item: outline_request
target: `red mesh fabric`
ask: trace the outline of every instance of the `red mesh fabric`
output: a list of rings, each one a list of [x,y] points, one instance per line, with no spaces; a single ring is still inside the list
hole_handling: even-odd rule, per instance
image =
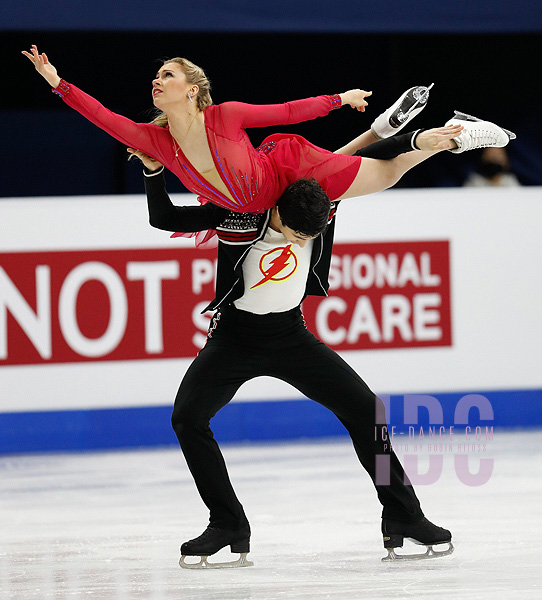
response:
[[[63,81],[61,90],[64,101],[92,122],[124,144],[141,150],[159,161],[179,178],[188,189],[216,204],[237,212],[258,212],[272,207],[287,185],[302,177],[315,177],[333,200],[342,195],[350,185],[358,171],[361,158],[334,154],[313,145],[300,136],[280,134],[265,140],[272,143],[259,152],[252,145],[244,129],[284,124],[292,124],[326,115],[339,104],[336,96],[322,96],[293,101],[283,104],[257,106],[234,102],[210,106],[204,112],[208,141],[218,173],[229,191],[232,198],[227,197],[208,183],[190,164],[175,144],[168,129],[145,123],[136,123],[107,109],[96,100],[73,85]]]

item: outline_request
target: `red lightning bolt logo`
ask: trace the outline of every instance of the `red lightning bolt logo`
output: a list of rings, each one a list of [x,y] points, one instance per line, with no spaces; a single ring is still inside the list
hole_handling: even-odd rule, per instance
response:
[[[271,252],[264,255],[260,261],[260,269],[264,276],[261,280],[249,289],[253,289],[262,285],[268,281],[285,279],[291,275],[294,272],[297,265],[297,259],[295,255],[291,250],[291,244],[281,249],[282,250],[281,254],[272,260],[267,269],[263,269],[264,260]],[[286,267],[290,265],[290,258],[293,257],[295,262],[294,269],[286,276],[276,279],[276,276],[283,271]],[[271,251],[275,252],[276,250]]]

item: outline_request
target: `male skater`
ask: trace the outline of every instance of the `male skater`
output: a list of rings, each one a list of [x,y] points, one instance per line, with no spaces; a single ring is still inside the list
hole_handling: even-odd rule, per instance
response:
[[[247,559],[251,532],[248,520],[231,484],[222,454],[210,428],[210,419],[230,401],[243,383],[257,376],[272,376],[287,382],[334,413],[350,434],[356,454],[373,481],[382,507],[382,532],[389,559],[398,559],[393,549],[402,547],[404,536],[428,547],[424,558],[446,555],[453,551],[450,531],[437,526],[426,519],[414,490],[393,450],[383,441],[384,435],[375,436],[375,428],[386,428],[385,424],[377,422],[377,415],[384,413],[382,402],[351,367],[337,354],[307,330],[300,305],[307,295],[327,295],[336,211],[340,201],[331,202],[316,180],[300,180],[290,185],[273,208],[259,214],[235,213],[210,203],[202,206],[174,206],[167,193],[160,165],[140,152],[133,151],[145,164],[145,182],[151,226],[174,232],[195,232],[214,228],[218,235],[218,261],[215,299],[204,309],[215,311],[210,324],[206,343],[185,374],[176,397],[172,418],[172,424],[200,495],[210,512],[209,525],[202,535],[182,544],[180,565],[186,568],[197,568],[252,565]],[[358,151],[359,155],[386,160],[418,148],[434,149],[444,135],[441,129],[404,134],[378,142]],[[474,147],[472,131],[480,122],[462,121],[462,137],[446,144],[450,151]],[[208,563],[206,558],[226,546],[242,554],[238,560],[230,563]],[[378,455],[389,455],[389,473],[376,473]],[[185,556],[200,556],[200,562],[188,564]],[[448,543],[447,549],[435,552],[431,546]],[[277,277],[286,268],[290,276]]]

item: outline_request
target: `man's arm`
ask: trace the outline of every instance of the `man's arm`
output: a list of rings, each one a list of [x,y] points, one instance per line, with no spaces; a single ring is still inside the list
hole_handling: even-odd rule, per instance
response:
[[[145,186],[149,215],[149,222],[153,227],[172,232],[197,232],[216,228],[226,217],[229,211],[210,203],[199,206],[174,206],[167,192],[163,167],[156,171],[151,171],[145,167],[144,171],[145,179]]]

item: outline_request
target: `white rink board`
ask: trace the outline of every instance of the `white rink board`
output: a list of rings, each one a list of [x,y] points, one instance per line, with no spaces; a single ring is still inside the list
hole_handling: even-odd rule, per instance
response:
[[[541,389],[542,329],[542,271],[539,262],[542,251],[542,188],[509,189],[446,189],[394,190],[342,202],[337,219],[336,242],[450,240],[452,328],[452,347],[344,352],[343,356],[378,394],[428,393],[479,390]],[[10,412],[170,405],[190,358],[0,367],[0,412]],[[0,202],[1,252],[57,250],[192,247],[193,241],[176,239],[149,226],[145,198],[132,196],[5,199]],[[281,400],[301,398],[297,391],[279,381],[258,379],[242,387],[235,401]],[[195,203],[193,195],[174,195],[175,204]]]

